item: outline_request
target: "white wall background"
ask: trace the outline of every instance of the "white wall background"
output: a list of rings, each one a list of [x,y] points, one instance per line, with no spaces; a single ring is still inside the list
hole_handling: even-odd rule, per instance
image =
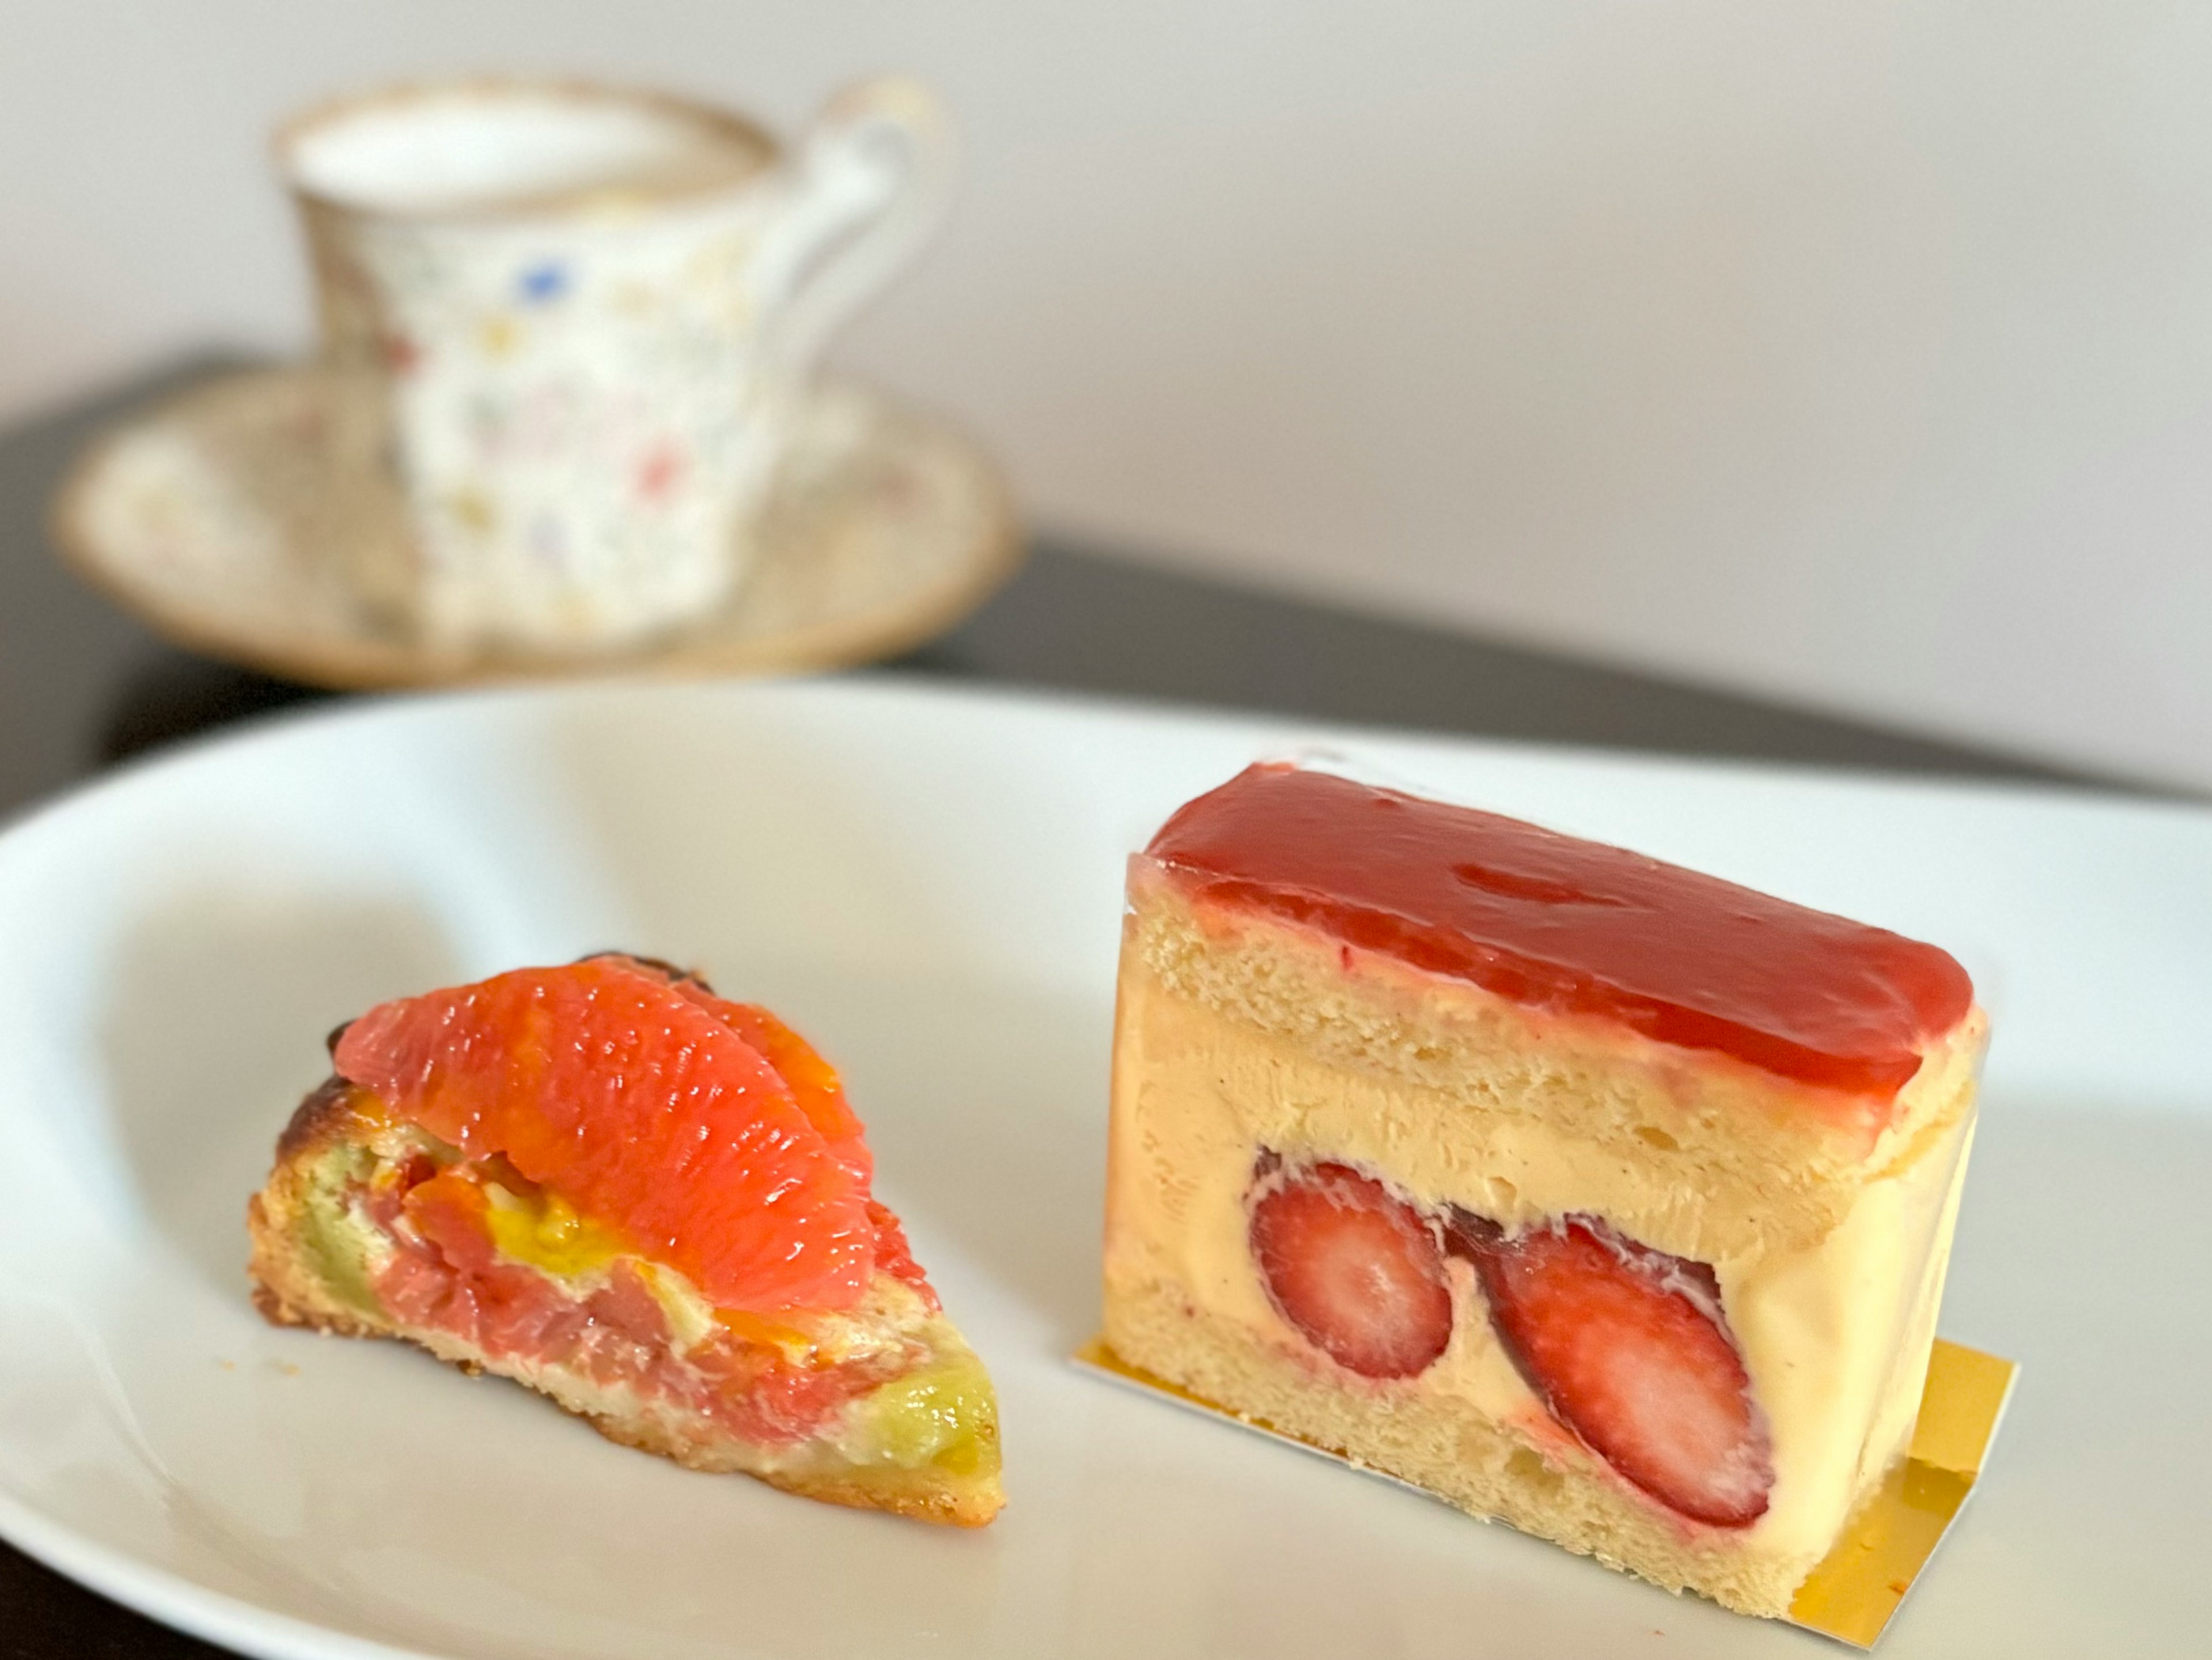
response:
[[[836,81],[876,67],[911,67],[939,84],[963,119],[971,167],[957,217],[931,260],[849,338],[848,362],[957,410],[998,444],[1042,522],[1261,580],[2099,766],[2212,783],[2212,6],[2158,0],[1118,0],[1076,7],[1021,0],[391,0],[339,6],[287,0],[7,0],[0,7],[0,414],[25,410],[183,347],[218,342],[295,350],[306,337],[303,277],[261,142],[276,115],[327,90],[401,75],[483,67],[576,70],[687,88],[793,123]]]

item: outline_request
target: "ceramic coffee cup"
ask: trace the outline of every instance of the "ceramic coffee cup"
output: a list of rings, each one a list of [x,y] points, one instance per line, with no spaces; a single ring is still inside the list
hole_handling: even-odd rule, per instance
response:
[[[714,608],[742,578],[748,520],[758,511],[818,351],[832,330],[909,256],[936,219],[950,168],[948,129],[937,100],[915,82],[893,78],[857,84],[830,100],[790,155],[749,120],[676,98],[578,84],[484,81],[398,88],[336,101],[295,119],[277,134],[277,154],[306,223],[344,475],[332,488],[399,490],[412,527],[344,575],[376,612],[443,647],[584,653],[630,645]]]

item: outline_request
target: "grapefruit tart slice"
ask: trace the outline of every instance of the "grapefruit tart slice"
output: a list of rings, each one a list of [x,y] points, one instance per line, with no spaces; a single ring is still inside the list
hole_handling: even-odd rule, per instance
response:
[[[834,1068],[765,1008],[721,1000],[700,979],[645,958],[605,954],[563,967],[529,969],[379,1006],[332,1035],[333,1075],[304,1100],[278,1141],[274,1172],[248,1207],[257,1303],[270,1321],[342,1335],[401,1337],[467,1371],[493,1372],[538,1389],[614,1440],[706,1472],[742,1472],[805,1497],[969,1527],[988,1523],[1002,1505],[995,1397],[985,1369],[942,1310],[893,1213],[871,1195],[871,1153]]]
[[[1105,1336],[1121,1359],[1216,1403],[1655,1581],[1775,1616],[1906,1447],[1922,1395],[1973,1121],[1975,1079],[1988,1028],[1965,970],[1942,950],[1621,850],[1312,769],[1262,764],[1183,806],[1130,866],[1114,1073],[1105,1266]]]

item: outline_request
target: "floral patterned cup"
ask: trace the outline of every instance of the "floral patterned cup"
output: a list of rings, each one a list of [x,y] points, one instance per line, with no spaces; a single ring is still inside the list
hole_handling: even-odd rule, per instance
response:
[[[743,575],[745,523],[759,508],[817,355],[831,330],[908,257],[935,221],[951,167],[948,130],[937,100],[913,82],[865,82],[831,100],[789,157],[761,129],[731,113],[664,96],[568,83],[469,82],[396,88],[340,100],[297,118],[278,133],[277,153],[306,222],[344,468],[333,489],[403,493],[413,534],[386,543],[344,576],[376,612],[441,647],[580,653],[632,644],[714,608]]]

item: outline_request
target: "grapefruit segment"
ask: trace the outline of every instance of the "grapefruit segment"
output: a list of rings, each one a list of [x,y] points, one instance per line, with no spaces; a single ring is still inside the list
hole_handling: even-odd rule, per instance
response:
[[[834,1154],[865,1183],[872,1177],[872,1166],[860,1122],[848,1104],[837,1072],[805,1039],[763,1006],[732,1001],[715,994],[702,980],[659,961],[615,952],[588,960],[616,964],[663,982],[723,1021],[770,1065],[790,1089],[798,1105],[829,1143]]]
[[[768,1061],[792,1092],[798,1105],[825,1140],[834,1155],[865,1183],[872,1174],[872,1158],[865,1142],[861,1123],[848,1104],[837,1073],[803,1037],[765,1007],[722,1000],[690,984],[684,989],[738,1033],[749,1046]]]
[[[806,1101],[711,998],[617,958],[599,958],[559,968],[527,970],[375,1007],[348,1027],[336,1047],[336,1069],[399,1115],[476,1158],[501,1153],[524,1176],[561,1195],[585,1215],[625,1232],[641,1252],[680,1270],[720,1306],[760,1312],[851,1307],[874,1271],[876,1222],[871,1218],[865,1147],[832,1072],[788,1029],[753,1022],[771,1043],[787,1036]],[[809,1059],[829,1079],[826,1089],[803,1065]]]

